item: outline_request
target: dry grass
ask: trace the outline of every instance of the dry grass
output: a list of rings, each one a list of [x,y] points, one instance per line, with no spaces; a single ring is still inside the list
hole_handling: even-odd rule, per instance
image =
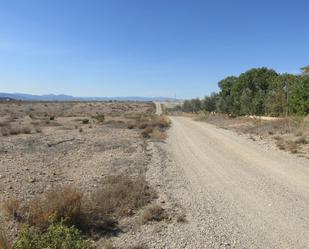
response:
[[[101,231],[114,232],[118,217],[127,216],[134,214],[136,210],[148,204],[156,197],[154,192],[149,187],[144,177],[140,176],[132,177],[124,175],[108,176],[101,187],[89,196],[85,196],[80,192],[70,187],[62,187],[48,192],[44,195],[35,197],[22,207],[19,201],[15,200],[7,201],[3,206],[3,210],[11,217],[19,221],[39,228],[44,231],[51,222],[58,222],[63,221],[67,225],[76,227],[86,232],[91,231]]]
[[[37,133],[41,133],[42,131],[41,126],[40,128],[40,123],[36,122],[31,122],[31,124],[27,125],[11,125],[10,123],[6,123],[6,125],[4,126],[0,126],[0,134],[3,136],[15,135],[24,134],[31,134],[33,129]]]
[[[93,196],[91,203],[95,210],[103,215],[113,215],[114,217],[131,215],[139,208],[149,203],[155,196],[154,192],[150,189],[144,177],[140,176],[135,177],[131,177],[124,175],[108,176],[101,190],[100,188]]]
[[[153,133],[153,128],[151,127],[147,127],[141,132],[141,136],[144,138],[150,138],[151,136],[152,131]]]
[[[81,222],[81,214],[82,194],[78,191],[70,187],[63,187],[47,192],[43,198],[39,198],[37,197],[31,200],[27,208],[25,220],[26,220],[28,224],[33,225],[45,229],[48,225],[51,220],[56,221],[60,221],[64,219],[66,224],[71,225],[79,225]]]
[[[12,249],[13,247],[12,243],[11,242],[8,238],[5,232],[0,228],[0,249]]]
[[[299,145],[294,141],[286,141],[286,149],[292,153],[294,154],[298,152],[299,148]]]
[[[102,113],[97,113],[96,115],[92,117],[92,118],[96,119],[99,123],[103,123],[105,120],[105,115]]]
[[[17,220],[21,220],[22,218],[23,213],[23,209],[20,201],[16,199],[12,199],[5,201],[2,205],[2,207],[1,207],[5,215],[7,215],[7,216]]]
[[[2,136],[6,136],[10,135],[10,131],[8,127],[1,127],[0,131]]]
[[[308,141],[306,137],[304,136],[300,136],[302,137],[297,138],[295,142],[298,144],[308,144]]]
[[[281,150],[285,150],[290,152],[294,154],[298,152],[300,147],[299,148],[299,144],[297,142],[290,140],[286,141],[283,139],[278,139],[276,143],[277,147]]]
[[[161,206],[157,205],[153,205],[145,209],[142,216],[142,223],[145,224],[151,221],[160,221],[167,218],[165,211]]]
[[[161,116],[156,116],[151,120],[150,125],[153,127],[165,128],[169,127],[171,123],[169,118],[167,116],[163,115]]]
[[[138,128],[140,129],[144,129],[151,126],[150,123],[146,122],[141,122],[143,123],[138,124]]]
[[[281,150],[285,150],[286,149],[284,140],[280,137],[279,137],[276,142],[277,147]]]
[[[31,127],[27,126],[13,126],[9,125],[5,127],[1,127],[1,132],[2,136],[16,135],[23,134],[31,134]]]
[[[128,123],[127,127],[128,129],[132,129],[135,128],[135,124],[131,123]]]
[[[161,115],[163,116],[152,116],[150,120],[146,121],[139,121],[137,120],[135,124],[129,123],[128,126],[129,129],[133,129],[133,128],[137,127],[142,130],[140,135],[144,138],[151,138],[151,137],[158,140],[162,140],[166,139],[165,130],[169,127],[171,123],[169,118],[167,116]]]
[[[152,132],[151,137],[156,140],[165,140],[167,137],[166,133],[160,130],[159,128],[155,127]]]

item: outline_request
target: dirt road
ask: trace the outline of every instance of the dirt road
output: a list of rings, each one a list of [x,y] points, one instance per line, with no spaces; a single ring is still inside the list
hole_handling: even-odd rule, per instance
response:
[[[190,221],[191,225],[197,224],[193,229],[197,229],[202,243],[196,237],[195,248],[298,248],[309,248],[309,161],[277,150],[268,150],[254,142],[229,131],[221,129],[207,123],[197,122],[185,117],[171,117],[172,123],[167,143],[167,147],[173,160],[188,182],[191,193],[189,200],[185,200],[188,214],[192,217]]]
[[[154,114],[158,115],[161,115],[162,113],[162,107],[160,102],[155,102],[156,108],[156,113]]]

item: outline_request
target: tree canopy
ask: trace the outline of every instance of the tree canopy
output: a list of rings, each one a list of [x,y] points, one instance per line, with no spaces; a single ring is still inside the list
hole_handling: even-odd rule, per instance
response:
[[[294,114],[305,115],[309,113],[309,75],[305,73],[303,75],[279,74],[274,70],[264,67],[251,69],[237,76],[229,76],[217,83],[220,89],[219,93],[214,93],[201,100],[196,98],[191,100],[186,100],[183,105],[183,110],[187,112],[195,112],[202,110],[211,112],[215,111],[225,113],[237,115],[260,115],[281,116],[287,114]],[[309,73],[309,66],[301,70]]]

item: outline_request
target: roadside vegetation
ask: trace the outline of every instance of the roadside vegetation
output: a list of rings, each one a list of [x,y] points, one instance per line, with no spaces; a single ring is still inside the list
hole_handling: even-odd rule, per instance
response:
[[[20,231],[17,239],[14,244],[9,240],[4,230],[0,230],[0,249],[30,249],[54,248],[57,249],[86,249],[94,248],[90,235],[101,234],[117,234],[118,230],[118,219],[125,216],[131,216],[144,206],[149,204],[156,198],[156,194],[154,190],[150,188],[144,177],[140,176],[115,175],[106,177],[101,185],[91,193],[87,195],[81,191],[71,187],[60,187],[46,193],[41,196],[37,196],[27,202],[21,200],[13,199],[8,200],[2,204],[2,211],[7,217],[20,223],[25,228]],[[152,214],[157,216],[149,219],[159,219],[157,214]]]
[[[128,129],[140,129],[141,131],[140,133],[142,137],[146,139],[148,138],[152,138],[152,139],[161,141],[166,139],[166,129],[170,126],[171,122],[169,118],[165,115],[149,115],[151,116],[143,117],[136,117],[134,121],[130,121],[127,125]]]
[[[206,121],[224,128],[232,129],[238,132],[249,134],[252,140],[258,140],[266,138],[271,138],[279,149],[288,151],[294,154],[297,153],[309,157],[309,145],[308,147],[309,133],[308,116],[309,110],[309,67],[303,67],[301,75],[284,74],[280,74],[271,69],[265,68],[255,68],[239,75],[238,77],[230,76],[222,80],[218,83],[220,91],[202,99],[197,98],[184,101],[183,105],[180,105],[168,110],[169,112],[184,113],[188,115],[193,115],[196,120],[202,121]]]
[[[242,115],[287,116],[285,115],[305,115],[309,113],[309,75],[305,67],[302,75],[280,74],[271,69],[265,68],[255,68],[243,73],[238,76],[230,76],[222,80],[218,84],[220,91],[217,93],[213,93],[201,100],[197,98],[190,100],[186,100],[182,106],[177,106],[174,110],[189,112],[194,112],[203,111],[224,113],[237,116]]]

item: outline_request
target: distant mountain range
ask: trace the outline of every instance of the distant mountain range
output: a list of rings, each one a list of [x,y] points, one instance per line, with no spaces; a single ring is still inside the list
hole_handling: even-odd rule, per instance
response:
[[[1,93],[0,91],[0,99],[10,99],[26,101],[108,101],[112,100],[117,101],[170,101],[175,102],[173,101],[178,101],[180,100],[174,98],[160,97],[140,97],[136,96],[120,97],[76,97],[68,95],[62,95],[64,94],[58,95],[53,94],[43,95],[36,95],[20,93]]]

